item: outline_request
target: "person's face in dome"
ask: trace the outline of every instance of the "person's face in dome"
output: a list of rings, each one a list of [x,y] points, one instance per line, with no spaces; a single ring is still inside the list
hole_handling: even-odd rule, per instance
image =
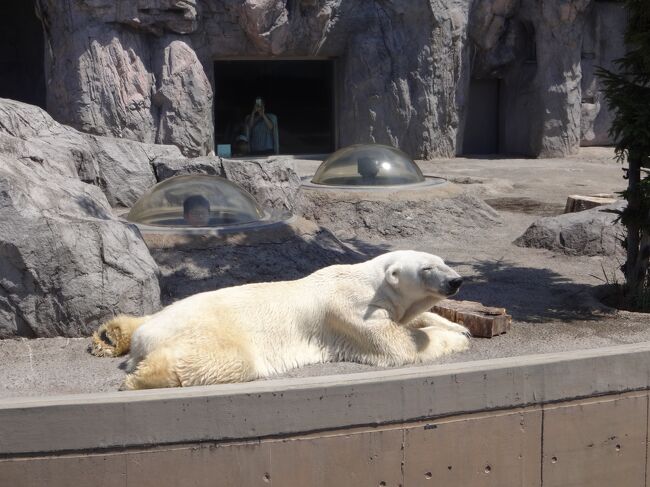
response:
[[[195,207],[184,214],[184,218],[189,226],[208,226],[210,219],[210,213],[208,208],[202,207]]]
[[[210,206],[208,200],[200,196],[194,196],[187,199],[184,204],[184,209],[183,216],[186,223],[191,226],[208,226],[210,221]]]

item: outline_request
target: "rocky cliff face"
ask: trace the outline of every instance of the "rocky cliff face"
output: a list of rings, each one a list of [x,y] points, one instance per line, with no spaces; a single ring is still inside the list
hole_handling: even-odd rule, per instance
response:
[[[50,113],[60,122],[93,134],[125,138],[143,142],[177,145],[187,156],[203,155],[212,149],[212,90],[208,79],[191,46],[191,38],[186,36],[180,39],[176,36],[196,31],[197,24],[197,7],[194,1],[66,0],[41,0],[40,13],[46,32],[47,107]]]
[[[124,180],[133,180],[144,164],[152,175],[149,158],[156,154],[181,156],[176,147],[150,146],[133,142],[86,135],[57,123],[40,108],[0,98],[0,338],[12,337],[81,336],[90,334],[99,323],[119,313],[148,314],[160,307],[160,293],[157,267],[135,227],[121,222],[114,215],[108,201],[131,201],[137,191],[138,184],[125,188]],[[130,162],[129,175],[121,174],[117,161]],[[123,182],[117,186],[115,178],[120,178]]]
[[[620,34],[622,19],[607,23],[604,6],[595,7],[593,0],[476,0],[472,2],[453,0],[182,0],[38,0],[47,38],[48,109],[56,119],[89,133],[176,145],[188,156],[208,155],[213,146],[212,99],[213,60],[240,57],[271,59],[275,57],[337,58],[338,119],[339,145],[372,141],[397,146],[416,157],[451,156],[461,151],[463,126],[474,110],[468,96],[471,79],[500,79],[500,150],[538,156],[555,156],[576,152],[581,140],[606,142],[607,119],[592,79],[583,82],[585,24],[603,47],[598,52],[603,64],[618,50],[608,48],[609,38]]]

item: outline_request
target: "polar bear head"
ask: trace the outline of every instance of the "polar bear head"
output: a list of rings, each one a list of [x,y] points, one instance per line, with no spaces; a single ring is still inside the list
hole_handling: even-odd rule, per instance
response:
[[[428,298],[440,300],[453,295],[458,291],[463,281],[462,277],[456,272],[445,264],[441,257],[423,252],[411,251],[397,251],[384,254],[385,280],[398,294],[410,297],[409,301],[415,301]]]

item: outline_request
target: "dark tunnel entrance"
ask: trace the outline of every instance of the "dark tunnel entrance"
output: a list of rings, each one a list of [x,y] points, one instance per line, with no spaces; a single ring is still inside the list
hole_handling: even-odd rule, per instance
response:
[[[22,1],[5,1],[0,4],[0,98],[8,98],[39,106],[45,109],[46,103],[46,95],[44,65],[44,43],[42,27],[40,21],[35,15],[35,0],[24,0]]]
[[[334,113],[334,62],[330,60],[285,60],[257,61],[217,61],[214,66],[215,82],[215,140],[217,145],[230,144],[234,155],[240,155],[236,141],[245,129],[244,121],[246,116],[251,114],[257,96],[264,98],[267,113],[276,114],[279,138],[279,153],[284,154],[319,154],[332,152],[335,148]]]

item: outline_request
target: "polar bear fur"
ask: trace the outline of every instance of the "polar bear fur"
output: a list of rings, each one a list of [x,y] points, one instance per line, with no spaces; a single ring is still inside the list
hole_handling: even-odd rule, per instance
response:
[[[136,318],[120,316],[101,326],[93,336],[93,353],[102,356],[116,356],[130,351],[124,388],[129,389],[187,386],[247,381],[282,373],[303,365],[333,361],[352,361],[378,366],[395,366],[422,362],[467,348],[469,332],[465,328],[428,311],[435,303],[457,291],[462,279],[437,256],[416,251],[398,251],[387,253],[361,264],[329,266],[295,281],[243,285],[194,295],[179,301],[150,316]]]

